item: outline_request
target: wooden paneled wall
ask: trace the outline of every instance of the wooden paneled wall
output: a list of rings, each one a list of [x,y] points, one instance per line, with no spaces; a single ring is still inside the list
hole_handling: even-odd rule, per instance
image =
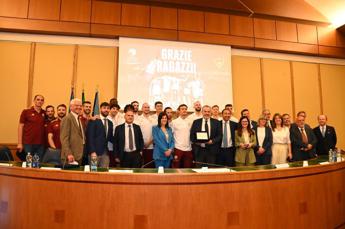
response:
[[[8,108],[8,112],[3,112],[3,117],[6,122],[0,122],[0,144],[10,145],[17,142],[17,129],[19,121],[19,117],[22,110],[31,106],[34,95],[41,94],[45,97],[44,107],[48,105],[58,106],[63,103],[68,105],[72,86],[74,87],[75,97],[80,98],[84,87],[85,98],[93,103],[95,92],[98,88],[100,102],[107,101],[116,95],[117,87],[117,65],[118,47],[91,46],[83,45],[59,44],[0,41],[0,74],[1,78],[0,91],[0,102],[2,106]]]
[[[273,118],[273,113],[288,113],[291,117],[291,121],[294,121],[295,114],[299,111],[306,111],[307,115],[307,123],[312,127],[318,126],[317,117],[320,113],[328,115],[328,123],[336,128],[338,139],[338,147],[345,148],[345,141],[342,136],[345,136],[345,124],[344,120],[345,106],[341,101],[345,100],[345,92],[342,88],[345,83],[345,66],[305,62],[242,56],[232,56],[233,97],[234,99],[235,116],[239,118],[241,109],[248,108],[251,114],[251,119],[256,120],[259,116],[264,108],[270,109]]]
[[[237,47],[314,55],[338,57],[345,58],[345,37],[339,32],[332,28],[310,24],[286,21],[260,18],[251,18],[242,16],[186,9],[170,8],[151,5],[142,5],[117,2],[110,2],[90,0],[0,0],[0,30],[18,31],[57,34],[69,34],[98,37],[117,37],[121,36],[160,39],[231,45]]]

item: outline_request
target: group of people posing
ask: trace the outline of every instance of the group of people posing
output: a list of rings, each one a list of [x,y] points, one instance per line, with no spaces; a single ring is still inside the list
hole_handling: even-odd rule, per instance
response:
[[[193,105],[194,112],[189,115],[187,104],[181,104],[174,113],[171,107],[163,108],[163,102],[155,102],[155,113],[152,115],[149,103],[143,103],[139,112],[139,104],[136,100],[125,106],[122,113],[116,99],[101,103],[100,108],[100,114],[91,116],[92,104],[87,101],[83,102],[78,99],[71,100],[69,107],[70,112],[67,112],[67,106],[63,104],[57,106],[57,117],[55,117],[55,108],[50,105],[43,110],[44,99],[43,95],[35,95],[33,106],[21,113],[18,130],[18,151],[38,155],[43,162],[59,164],[75,164],[84,165],[89,163],[91,157],[97,156],[97,162],[99,167],[112,167],[119,166],[129,168],[151,167],[180,168],[186,168],[206,166],[236,166],[278,164],[294,161],[307,160],[322,154],[328,154],[329,149],[335,149],[337,141],[335,129],[327,124],[327,115],[318,115],[319,126],[313,129],[305,123],[306,115],[304,111],[298,112],[293,123],[289,114],[274,114],[271,120],[270,110],[264,109],[257,121],[251,120],[249,109],[243,109],[239,120],[232,116],[232,105],[228,104],[220,111],[218,105],[211,106],[207,105],[202,106],[197,100]]]

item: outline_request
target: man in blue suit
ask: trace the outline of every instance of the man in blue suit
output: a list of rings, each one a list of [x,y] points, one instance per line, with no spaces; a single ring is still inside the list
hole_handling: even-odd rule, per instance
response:
[[[235,132],[237,128],[237,123],[230,120],[231,118],[231,111],[228,109],[224,109],[223,108],[222,115],[223,120],[219,121],[219,122],[221,126],[223,135],[222,134],[222,139],[219,151],[217,155],[216,162],[221,165],[228,166],[235,166],[235,153],[236,149],[235,144]]]
[[[110,110],[110,106],[108,102],[103,102],[100,106],[100,113],[101,111],[100,117],[94,120],[90,120],[88,123],[86,133],[86,148],[88,153],[91,157],[97,155],[98,159],[98,167],[109,167],[109,155],[108,142],[112,143],[113,139],[113,124],[107,117]]]

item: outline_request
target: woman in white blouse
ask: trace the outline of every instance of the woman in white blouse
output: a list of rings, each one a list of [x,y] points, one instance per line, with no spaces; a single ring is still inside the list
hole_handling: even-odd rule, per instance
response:
[[[286,163],[288,158],[292,159],[291,147],[290,136],[289,128],[283,126],[283,121],[282,116],[278,113],[277,113],[273,116],[272,131],[273,135],[272,156],[272,164],[279,164]]]

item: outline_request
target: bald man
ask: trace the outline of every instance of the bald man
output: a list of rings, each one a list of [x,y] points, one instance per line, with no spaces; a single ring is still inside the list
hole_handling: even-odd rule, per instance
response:
[[[218,120],[211,118],[211,106],[205,105],[202,109],[202,118],[196,119],[192,124],[190,132],[190,139],[194,146],[193,148],[196,162],[198,167],[205,166],[211,166],[216,163],[216,156],[219,150],[220,145],[222,138],[222,127]],[[206,133],[207,138],[202,141],[196,137],[202,132]]]
[[[60,138],[61,143],[62,147],[61,148],[61,157],[62,161],[70,164],[77,162],[81,164],[84,151],[85,139],[85,135],[81,120],[82,108],[82,101],[79,99],[73,99],[70,103],[70,113],[62,119],[61,123]]]
[[[200,101],[196,101],[193,103],[193,107],[195,111],[193,111],[195,112],[191,114],[188,116],[188,120],[189,118],[192,123],[195,120],[203,117],[202,110],[201,112],[202,108]]]
[[[150,105],[146,102],[142,104],[142,114],[139,116],[138,123],[142,132],[144,143],[144,148],[142,152],[143,154],[143,158],[144,162],[143,162],[146,168],[154,168],[155,166],[153,162],[153,144],[152,131],[152,127],[156,125],[158,121],[153,117],[150,114]]]
[[[335,149],[337,142],[337,137],[336,132],[334,127],[327,125],[327,116],[325,115],[320,115],[319,114],[318,119],[319,126],[315,127],[313,131],[317,139],[316,152],[319,155],[328,155],[329,150],[331,149]]]

